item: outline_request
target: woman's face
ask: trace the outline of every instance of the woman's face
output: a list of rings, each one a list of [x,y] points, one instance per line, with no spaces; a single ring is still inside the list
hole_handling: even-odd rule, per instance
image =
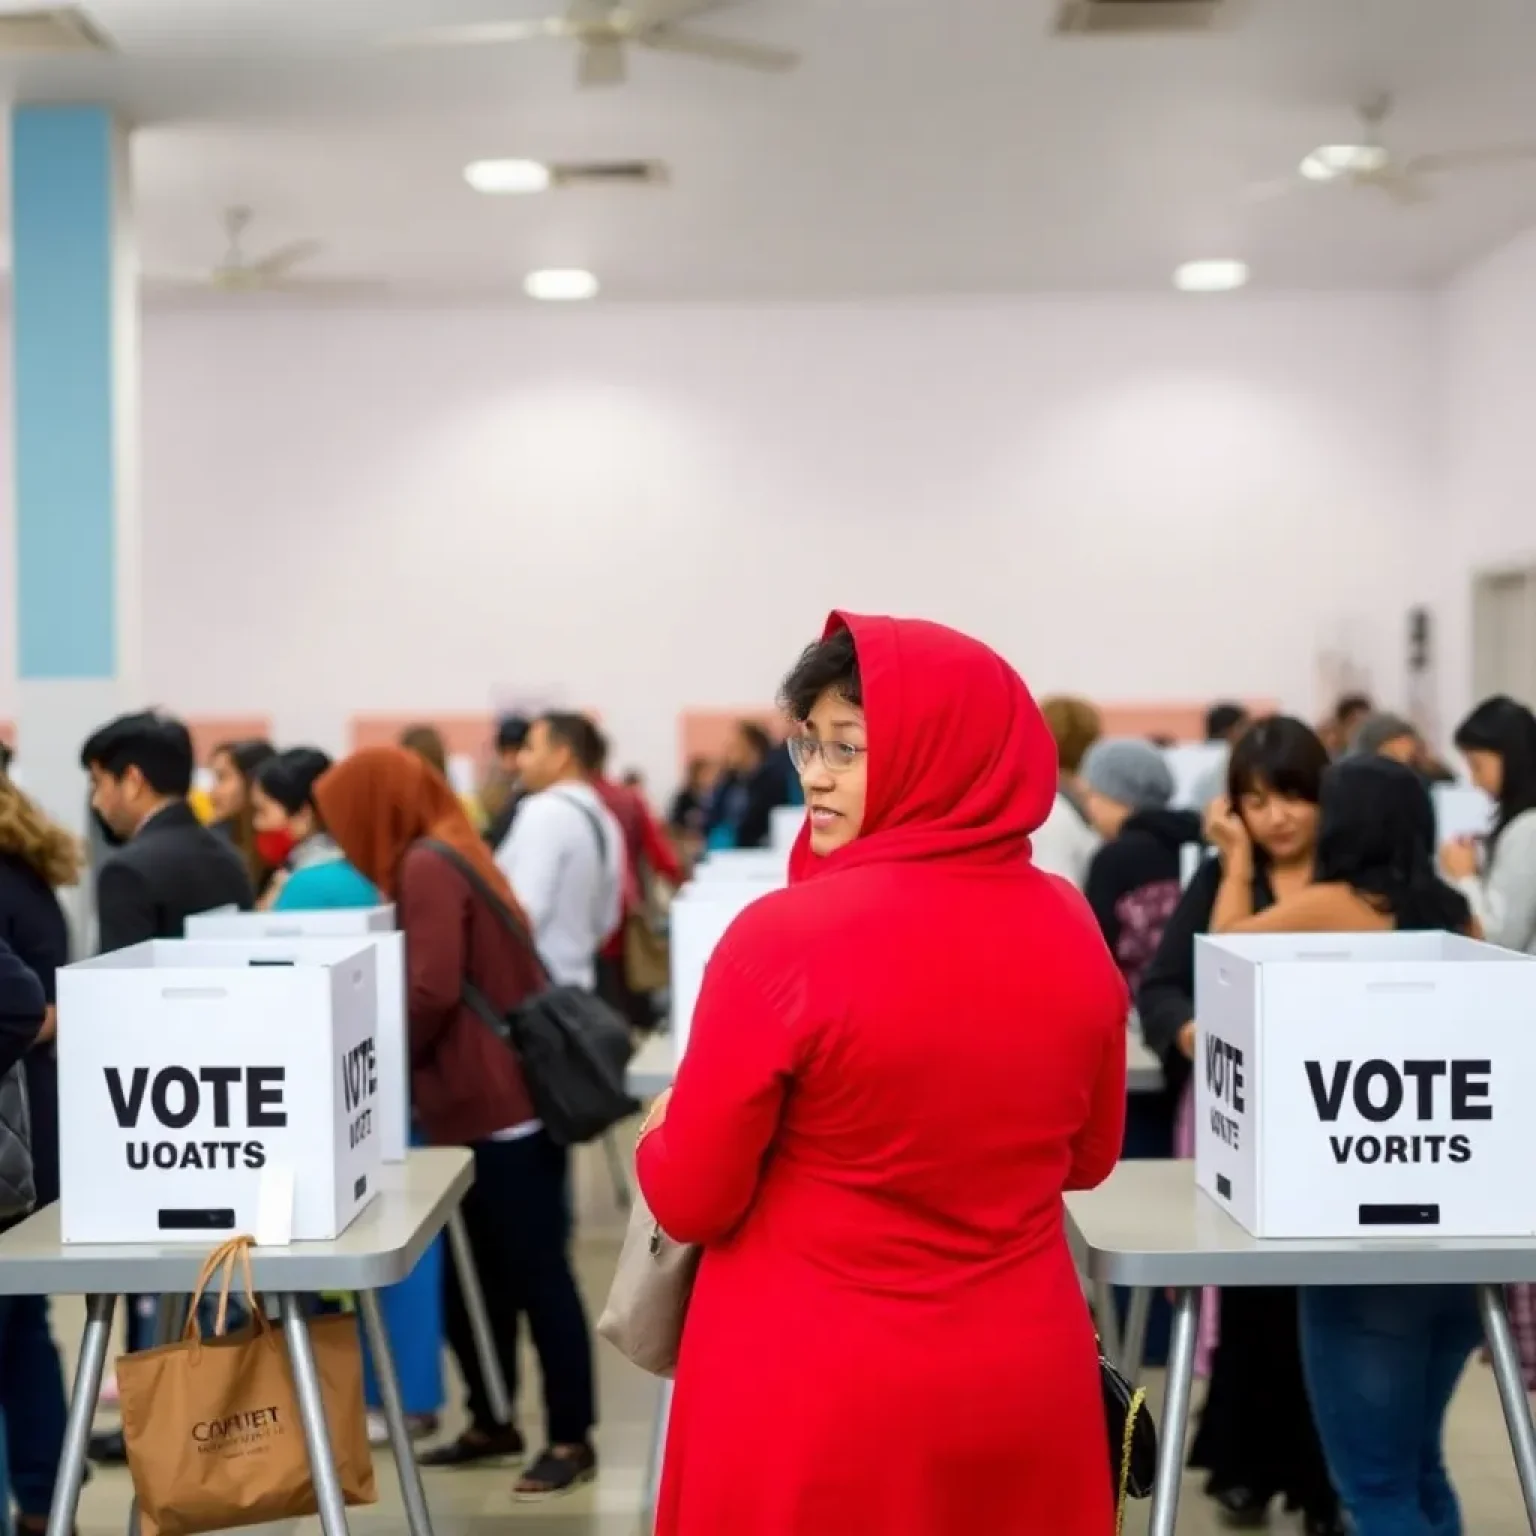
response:
[[[1503,764],[1501,756],[1495,752],[1472,748],[1464,753],[1468,771],[1474,785],[1496,800],[1501,796],[1503,783]]]
[[[804,723],[800,736],[791,742],[806,800],[810,830],[810,847],[822,857],[855,840],[862,828],[867,788],[867,737],[864,711],[830,689],[823,693]]]
[[[230,819],[240,814],[247,804],[247,787],[244,779],[228,752],[218,752],[212,759],[213,784],[210,790],[209,798],[216,819],[221,821]]]
[[[1319,806],[1304,799],[1278,793],[1261,781],[1255,783],[1240,799],[1237,809],[1253,841],[1278,863],[1286,863],[1307,857],[1315,850],[1319,817]]]
[[[257,782],[250,786],[249,797],[252,814],[252,828],[255,833],[287,833],[296,845],[304,841],[316,831],[314,812],[306,807],[291,815],[281,803],[266,794]]]

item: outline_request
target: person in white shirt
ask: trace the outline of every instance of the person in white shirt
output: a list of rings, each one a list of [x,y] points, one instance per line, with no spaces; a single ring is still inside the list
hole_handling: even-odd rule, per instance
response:
[[[517,760],[525,795],[496,859],[530,921],[540,957],[555,984],[596,990],[596,954],[621,921],[625,854],[623,831],[589,782],[601,743],[593,725],[579,714],[550,713],[533,722]]]

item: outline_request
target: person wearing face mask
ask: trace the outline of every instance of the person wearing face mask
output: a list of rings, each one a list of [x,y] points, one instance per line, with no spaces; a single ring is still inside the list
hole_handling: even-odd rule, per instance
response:
[[[1218,856],[1202,863],[1179,900],[1138,990],[1137,1005],[1144,1041],[1161,1060],[1168,1089],[1177,1099],[1173,1154],[1188,1158],[1195,1152],[1191,1061],[1195,1049],[1194,950],[1196,936],[1210,932],[1219,901],[1230,907],[1247,898],[1248,910],[1260,912],[1311,883],[1316,848],[1321,787],[1330,754],[1318,735],[1301,720],[1272,716],[1251,726],[1232,748],[1222,794],[1207,810],[1207,834]],[[1339,1530],[1338,1500],[1327,1472],[1304,1383],[1295,1291],[1292,1287],[1253,1287],[1208,1294],[1202,1309],[1202,1355],[1209,1386],[1189,1464],[1207,1474],[1206,1489],[1230,1525],[1263,1525],[1276,1497],[1301,1508],[1308,1536],[1327,1536]]]
[[[311,794],[315,783],[332,765],[330,757],[318,749],[302,746],[279,753],[259,766],[252,785],[251,796],[255,852],[276,872],[271,910],[306,910],[371,907],[380,903],[378,889],[349,863],[322,824]]]
[[[661,1536],[829,1536],[833,1534],[1109,1536],[1117,1525],[1093,1329],[1062,1229],[1062,1192],[1100,1183],[1116,1163],[1125,1108],[1126,989],[1081,894],[1033,865],[1030,836],[1048,818],[1057,790],[1056,749],[1046,722],[1015,669],[980,642],[934,623],[836,614],[783,687],[809,817],[791,855],[788,887],[749,905],[711,956],[675,1091],[659,1101],[638,1143],[637,1176],[662,1231],[704,1247],[681,1344],[655,1531]]]

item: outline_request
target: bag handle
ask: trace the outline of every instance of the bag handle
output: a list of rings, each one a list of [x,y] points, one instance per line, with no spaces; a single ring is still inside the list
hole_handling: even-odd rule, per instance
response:
[[[543,990],[548,991],[553,987],[553,981],[538,952],[531,932],[522,918],[510,908],[479,871],[457,848],[437,839],[420,839],[416,846],[424,847],[444,859],[462,875],[475,893],[489,905],[504,930],[514,938],[532,961],[542,980]]]
[[[220,1285],[213,1337],[222,1338],[227,1331],[228,1305],[234,1278],[234,1267],[238,1259],[241,1267],[245,1294],[255,1330],[258,1334],[270,1331],[270,1325],[254,1288],[250,1254],[255,1241],[251,1236],[242,1234],[221,1244],[209,1255],[200,1272],[190,1299],[188,1315],[182,1339],[200,1345],[202,1338],[198,1316],[200,1303],[208,1287],[218,1274]]]

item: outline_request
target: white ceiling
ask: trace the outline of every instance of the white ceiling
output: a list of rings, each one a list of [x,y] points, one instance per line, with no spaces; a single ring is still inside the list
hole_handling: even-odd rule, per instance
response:
[[[313,234],[327,243],[315,272],[380,278],[407,300],[514,294],[532,266],[591,266],[613,299],[776,299],[1158,288],[1186,257],[1241,255],[1264,287],[1345,287],[1430,284],[1536,218],[1536,165],[1458,176],[1429,205],[1410,209],[1335,189],[1255,206],[1243,188],[1288,172],[1315,143],[1352,137],[1352,104],[1382,87],[1398,98],[1390,139],[1406,153],[1536,138],[1536,5],[1529,0],[1233,0],[1237,24],[1220,36],[1059,39],[1049,29],[1056,0],[735,0],[698,25],[801,50],[799,70],[775,77],[636,50],[624,88],[577,91],[568,46],[556,42],[449,52],[378,53],[371,41],[398,28],[540,15],[540,0],[87,0],[87,10],[119,47],[113,57],[0,59],[0,93],[16,100],[111,100],[131,116],[142,254],[149,276],[210,266],[221,256],[220,210],[237,202],[254,206],[253,248]],[[661,157],[674,177],[665,190],[586,189],[519,199],[479,198],[459,178],[468,159],[501,155],[556,159]]]

